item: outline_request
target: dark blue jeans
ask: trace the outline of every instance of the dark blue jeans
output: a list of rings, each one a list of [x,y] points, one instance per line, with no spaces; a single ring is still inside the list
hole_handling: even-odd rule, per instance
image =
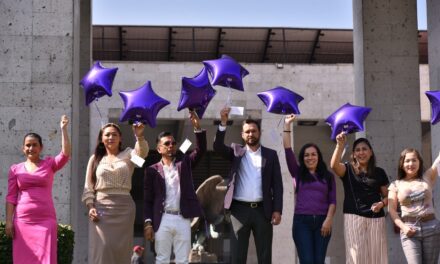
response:
[[[325,215],[308,215],[294,214],[294,222],[292,230],[293,237],[297,250],[299,259],[301,264],[325,264],[325,259],[327,247],[330,240],[331,235],[324,237],[321,234],[321,228],[324,221],[326,217]]]

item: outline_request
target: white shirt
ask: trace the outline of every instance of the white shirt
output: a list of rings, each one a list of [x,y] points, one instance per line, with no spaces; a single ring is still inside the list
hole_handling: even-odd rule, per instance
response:
[[[262,180],[261,171],[262,165],[261,146],[254,152],[246,145],[246,154],[242,157],[238,173],[239,174],[235,181],[235,185],[233,198],[240,201],[251,202],[259,202],[263,200],[262,184]]]
[[[163,164],[163,168],[165,176],[166,195],[164,208],[165,210],[180,211],[180,199],[181,195],[180,182],[180,176],[179,176],[177,168],[173,162],[170,166]]]

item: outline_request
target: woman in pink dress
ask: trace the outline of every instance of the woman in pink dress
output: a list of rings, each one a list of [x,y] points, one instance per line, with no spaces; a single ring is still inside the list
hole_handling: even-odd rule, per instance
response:
[[[62,142],[62,150],[56,157],[50,157],[40,158],[40,154],[43,148],[41,137],[35,133],[28,133],[24,138],[22,150],[27,160],[21,163],[12,165],[9,171],[8,186],[8,193],[6,199],[6,235],[12,237],[13,241],[13,264],[35,263],[52,264],[57,263],[57,226],[56,215],[52,197],[52,186],[55,172],[61,169],[68,161],[71,149],[67,131],[68,118],[63,114],[60,122]]]

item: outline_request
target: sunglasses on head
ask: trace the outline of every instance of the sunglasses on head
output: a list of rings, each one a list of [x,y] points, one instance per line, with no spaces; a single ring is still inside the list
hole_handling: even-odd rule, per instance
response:
[[[174,146],[178,143],[175,141],[165,141],[163,144],[163,145],[168,147],[169,146],[171,145]]]

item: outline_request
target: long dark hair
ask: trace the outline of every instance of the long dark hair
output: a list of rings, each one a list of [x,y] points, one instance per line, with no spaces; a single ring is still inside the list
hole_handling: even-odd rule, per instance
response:
[[[92,168],[92,175],[91,179],[92,181],[92,185],[95,186],[96,182],[96,173],[97,167],[99,163],[106,154],[107,153],[104,145],[102,141],[102,139],[103,133],[106,128],[111,127],[115,128],[118,132],[121,137],[122,135],[121,130],[119,126],[117,124],[113,123],[108,123],[102,127],[99,132],[97,140],[97,144],[95,148],[94,154],[94,158]],[[119,145],[119,151],[123,150],[122,149],[122,142],[120,142]]]
[[[316,144],[312,143],[307,143],[300,149],[299,156],[299,181],[302,182],[312,182],[316,180],[311,174],[307,168],[305,164],[304,159],[306,149],[312,147],[316,149],[318,156],[318,161],[316,171],[317,176],[318,180],[322,182],[326,182],[328,186],[328,190],[331,191],[332,187],[331,175],[327,168],[326,164],[323,160],[322,154],[319,148]],[[298,182],[297,187],[300,187]]]
[[[364,138],[359,138],[355,140],[352,147],[352,158],[354,162],[354,155],[355,149],[358,144],[362,143],[366,144],[371,151],[372,154],[368,162],[367,167],[367,171],[366,176],[371,178],[373,176],[376,166],[376,160],[374,152],[372,147],[368,139]]]
[[[405,170],[404,172],[403,166],[406,154],[411,153],[415,153],[417,158],[419,161],[419,167],[417,173],[417,178],[420,179],[423,177],[423,160],[420,154],[416,149],[412,148],[406,148],[401,152],[398,165],[398,172],[397,179],[401,180],[401,179],[405,178],[406,174]]]

